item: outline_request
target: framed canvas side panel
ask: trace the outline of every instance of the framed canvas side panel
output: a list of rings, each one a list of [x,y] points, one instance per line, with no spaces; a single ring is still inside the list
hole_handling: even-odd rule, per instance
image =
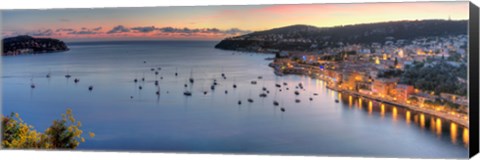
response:
[[[469,135],[470,138],[469,143],[469,154],[471,158],[479,152],[479,8],[474,4],[470,2],[469,12],[469,82],[470,80],[469,87],[469,112],[470,118],[469,126],[470,130]]]

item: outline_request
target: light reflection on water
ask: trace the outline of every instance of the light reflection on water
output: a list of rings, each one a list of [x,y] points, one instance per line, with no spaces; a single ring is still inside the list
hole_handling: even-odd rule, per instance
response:
[[[467,156],[468,130],[457,125],[457,135],[462,135],[462,143],[452,143],[453,134],[447,130],[449,122],[441,120],[439,125],[430,121],[430,116],[383,104],[373,101],[339,93],[325,87],[325,82],[302,76],[291,75],[280,77],[274,75],[265,58],[272,55],[233,52],[213,49],[214,42],[146,42],[138,43],[117,42],[101,44],[72,45],[71,50],[65,53],[10,57],[3,58],[3,89],[3,113],[19,112],[23,119],[41,131],[48,127],[53,119],[64,112],[66,108],[72,108],[76,119],[80,120],[86,131],[96,132],[96,137],[79,146],[79,150],[110,150],[184,152],[271,154],[325,155],[440,158],[451,157],[462,158]],[[293,93],[298,83],[303,83],[306,90],[296,97]],[[80,83],[76,84],[64,77],[67,72],[80,79]],[[266,98],[258,98],[264,85],[270,92]],[[289,90],[282,84],[282,92],[273,85],[288,81]],[[210,90],[213,79],[217,79],[220,83],[214,91]],[[159,75],[154,75],[150,68],[163,67]],[[158,89],[154,84],[154,80],[159,80],[161,95],[154,94]],[[192,85],[188,84],[191,69],[196,82]],[[33,91],[29,86],[32,76],[37,86]],[[134,78],[142,78],[145,74],[145,82],[133,83]],[[188,97],[182,96],[185,90],[192,91],[193,96]],[[220,76],[220,72],[226,72],[228,79],[223,80]],[[46,80],[45,75],[50,69],[53,77]],[[439,127],[433,132],[422,128]],[[254,103],[248,103],[246,97],[253,97]],[[259,81],[256,86],[249,83],[253,80]],[[93,91],[88,91],[88,85],[94,85]],[[279,106],[272,105],[274,100],[280,102]],[[233,83],[238,85],[237,89],[232,88]],[[238,106],[237,101],[242,99],[242,104]],[[300,103],[295,102],[296,98],[301,99]],[[202,91],[209,91],[205,96]],[[144,89],[139,90],[140,84]],[[264,79],[257,79],[261,75]],[[173,76],[176,71],[179,75]]]
[[[469,141],[468,128],[463,127],[453,122],[446,121],[441,119],[442,118],[432,116],[402,108],[399,108],[395,106],[387,105],[383,103],[379,102],[375,102],[376,105],[374,105],[373,101],[369,100],[367,112],[368,112],[368,115],[372,115],[375,110],[379,113],[382,118],[389,114],[390,114],[393,122],[397,122],[401,118],[403,118],[406,124],[410,124],[411,122],[412,113],[413,111],[414,123],[421,128],[419,129],[429,128],[431,133],[436,135],[438,138],[442,138],[442,134],[446,134],[447,133],[452,144],[457,144],[457,139],[458,135],[462,132],[462,142],[465,147],[468,147]],[[358,109],[362,110],[362,97],[353,97],[355,99],[359,102],[358,104]],[[351,103],[352,97],[350,94],[348,100],[349,108]],[[443,126],[443,122],[451,124],[447,127]],[[338,93],[339,99],[342,99],[342,93]],[[399,117],[399,113],[401,115],[406,115],[403,117]],[[458,129],[459,127],[463,129],[460,131]],[[377,111],[374,106],[378,107]],[[346,103],[344,99],[342,102]],[[429,121],[426,120],[429,119]]]

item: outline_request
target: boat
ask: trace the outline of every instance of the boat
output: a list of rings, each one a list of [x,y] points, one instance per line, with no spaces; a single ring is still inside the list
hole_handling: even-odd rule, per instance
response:
[[[289,85],[285,82],[282,84],[285,86]]]
[[[190,83],[194,83],[193,75],[193,71],[191,69],[189,81]]]
[[[286,108],[281,107],[283,108],[279,109],[283,112],[287,111],[284,109]]]
[[[296,94],[294,95],[299,95],[299,92],[297,91],[293,92]]]
[[[76,77],[74,80],[74,83],[78,83],[79,81],[78,77],[77,79]]]
[[[251,103],[253,103],[253,99],[249,98],[247,101]]]
[[[277,101],[273,101],[273,105],[276,106],[280,105],[279,104]]]
[[[251,81],[251,84],[256,85],[257,83],[257,81]]]
[[[32,83],[31,86],[32,90],[33,89],[35,88],[35,84]]]
[[[258,96],[264,98],[268,96],[266,95],[268,94],[262,93]]]
[[[152,68],[151,67],[151,71],[154,71],[156,69]]]
[[[238,104],[239,105],[243,104],[242,103],[239,99]]]
[[[186,96],[191,96],[193,94],[191,92],[187,91],[185,91],[184,94]]]
[[[50,78],[50,74],[49,72],[46,76],[46,78]]]
[[[261,76],[256,77],[259,79],[260,79],[264,78]]]
[[[233,84],[233,88],[237,88],[237,85],[235,84]]]
[[[229,91],[225,90],[225,94],[228,94],[228,92]]]
[[[160,95],[160,91],[156,91],[156,95]]]
[[[265,91],[267,90],[266,87],[263,87],[262,90]]]
[[[156,87],[157,85],[158,87],[158,80],[157,80],[154,82]]]
[[[279,88],[282,86],[279,84],[274,85]]]
[[[205,96],[208,92],[206,91],[205,91],[203,92]]]
[[[337,99],[334,101],[337,103],[339,103],[339,100]]]
[[[313,98],[311,97],[308,99],[311,101],[313,101]]]
[[[209,88],[211,88],[211,90],[215,90],[215,86],[213,85]]]
[[[160,73],[157,71],[155,71],[155,75],[158,75]]]
[[[68,74],[64,76],[67,78],[70,78],[72,76]]]
[[[141,90],[144,88],[141,86],[138,87],[140,91]]]
[[[136,83],[139,81],[135,78],[134,81]]]
[[[89,86],[88,89],[90,91],[94,90],[93,89],[93,86]]]
[[[296,103],[300,103],[300,99],[296,99],[295,101]]]
[[[318,96],[318,93],[313,93],[314,96]]]

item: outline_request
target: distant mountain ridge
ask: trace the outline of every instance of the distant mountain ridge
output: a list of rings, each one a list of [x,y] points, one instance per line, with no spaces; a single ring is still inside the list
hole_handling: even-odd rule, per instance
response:
[[[57,39],[47,38],[36,38],[26,35],[22,35],[20,36],[5,38],[2,41],[2,51],[2,55],[7,55],[5,56],[11,55],[32,54],[36,54],[52,52],[65,51],[69,50],[69,49],[66,44],[62,41]]]
[[[295,25],[255,32],[249,34],[233,37],[226,38],[216,45],[215,48],[230,50],[237,50],[254,51],[260,49],[293,50],[305,50],[320,49],[328,47],[337,47],[342,44],[369,44],[375,42],[382,44],[388,40],[403,40],[408,41],[416,38],[467,34],[468,20],[423,20],[421,21],[399,21],[375,23],[350,25],[322,28],[306,25]]]

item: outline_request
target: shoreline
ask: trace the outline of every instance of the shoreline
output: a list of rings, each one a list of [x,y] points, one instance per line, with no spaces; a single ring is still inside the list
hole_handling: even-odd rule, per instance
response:
[[[363,94],[358,92],[345,90],[340,89],[327,84],[325,88],[330,89],[336,91],[340,93],[344,93],[363,98],[383,103],[400,107],[414,111],[434,116],[453,122],[459,125],[468,129],[469,129],[469,121],[459,117],[454,117],[448,114],[441,112],[435,112],[431,110],[418,107],[406,104],[400,103],[385,99],[383,99],[376,97],[371,97],[373,96]],[[290,75],[303,75],[307,76],[311,78],[322,80],[322,81],[327,82],[326,80],[319,77],[301,72],[289,73],[285,73],[276,69],[277,68],[270,66],[273,68],[274,72],[277,76]]]

